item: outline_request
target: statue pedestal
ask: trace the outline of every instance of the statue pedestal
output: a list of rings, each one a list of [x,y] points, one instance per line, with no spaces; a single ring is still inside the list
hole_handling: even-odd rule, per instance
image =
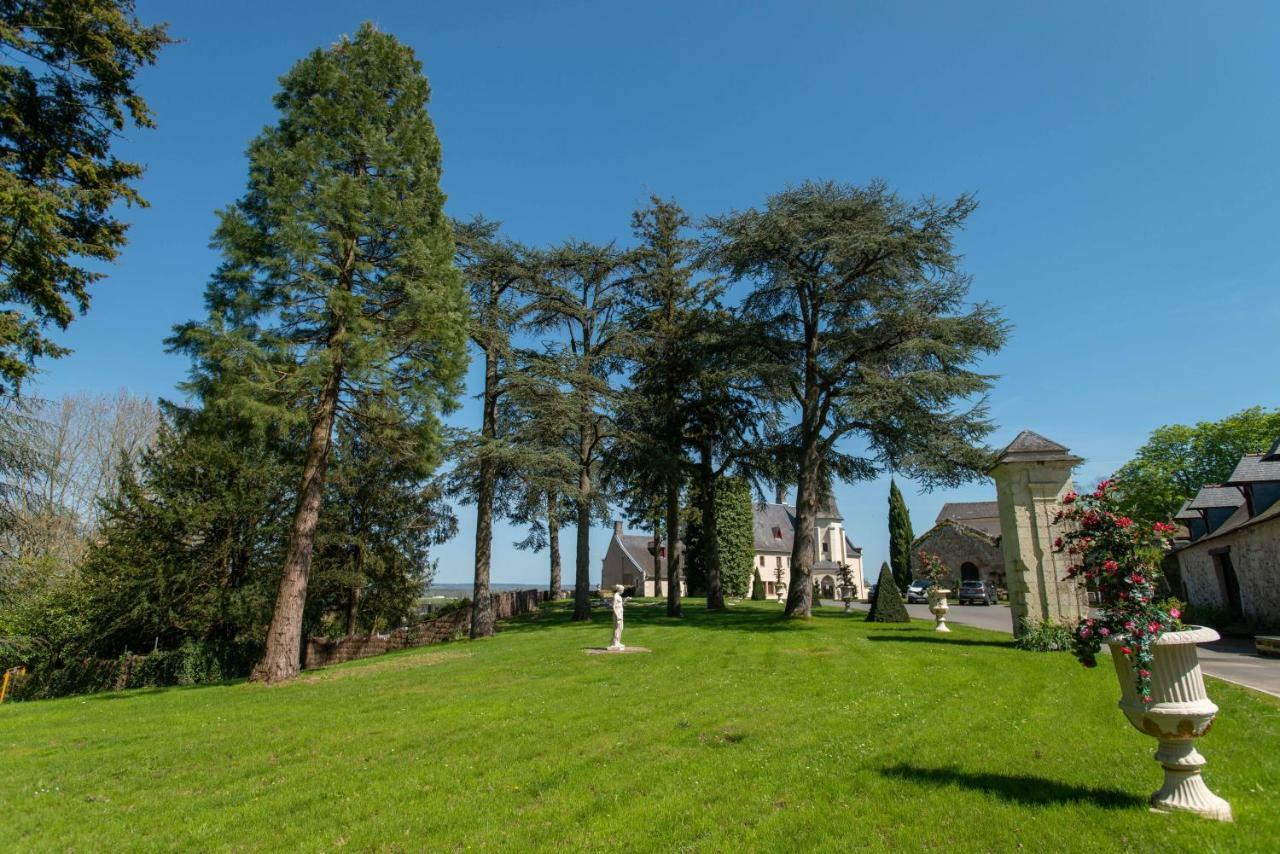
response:
[[[615,648],[611,646],[606,648],[587,648],[583,651],[589,655],[608,655],[627,654],[648,653],[652,651],[647,648],[634,646],[622,646]]]

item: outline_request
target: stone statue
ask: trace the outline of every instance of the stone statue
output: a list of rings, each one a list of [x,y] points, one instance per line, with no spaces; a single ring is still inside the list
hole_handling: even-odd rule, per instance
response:
[[[611,651],[622,651],[626,648],[621,641],[624,620],[623,616],[625,600],[623,596],[624,587],[619,584],[614,586],[614,593],[612,599],[612,606],[614,622],[614,628],[612,644],[607,648]]]

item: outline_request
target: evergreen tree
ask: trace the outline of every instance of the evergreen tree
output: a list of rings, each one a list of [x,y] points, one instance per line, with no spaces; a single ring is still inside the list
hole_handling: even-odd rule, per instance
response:
[[[766,596],[765,585],[761,577],[759,570],[755,568],[751,592],[751,601],[762,601],[766,600]]]
[[[911,561],[911,545],[914,539],[909,512],[902,495],[895,481],[891,479],[888,516],[890,543],[890,564],[897,586],[905,589],[910,583],[912,578]]]
[[[223,213],[213,242],[225,256],[207,291],[208,321],[179,327],[173,344],[197,359],[189,389],[202,395],[207,406],[243,415],[256,423],[300,426],[303,436],[296,505],[264,655],[252,678],[273,683],[297,675],[308,580],[335,425],[341,422],[392,460],[415,459],[424,470],[434,467],[440,455],[439,413],[454,407],[466,363],[467,295],[453,263],[454,245],[439,186],[440,147],[426,109],[430,89],[412,50],[367,24],[353,37],[311,54],[284,76],[275,103],[282,117],[251,144],[248,192]]]
[[[719,571],[724,595],[738,598],[746,596],[755,558],[752,498],[749,484],[743,478],[722,476],[716,479],[716,554],[719,559]],[[691,594],[706,591],[707,560],[710,549],[705,540],[705,528],[703,521],[701,487],[694,489],[695,504],[689,515],[685,536],[686,564]]]
[[[970,278],[961,271],[952,238],[975,206],[967,195],[947,206],[930,199],[908,204],[877,182],[863,189],[834,183],[808,183],[768,198],[765,206],[708,220],[708,252],[725,274],[754,284],[742,307],[743,318],[756,323],[754,345],[775,368],[764,376],[778,395],[787,395],[796,419],[783,437],[798,459],[796,530],[786,615],[809,616],[817,506],[828,479],[855,480],[872,478],[887,469],[904,472],[929,484],[956,484],[982,473],[989,453],[977,444],[990,431],[984,395],[992,379],[970,369],[980,355],[998,350],[1006,338],[1005,326],[991,305],[965,306]],[[840,445],[851,433],[860,436],[867,450],[861,457],[840,451]]]
[[[160,49],[170,42],[165,25],[145,26],[135,17],[133,0],[76,0],[69,2],[10,0],[0,4],[0,52],[7,61],[0,64],[0,165],[4,175],[0,195],[0,231],[4,234],[0,260],[0,395],[17,393],[38,356],[58,357],[69,352],[44,335],[50,323],[65,330],[77,310],[83,314],[89,303],[88,287],[103,277],[100,264],[115,259],[125,243],[127,225],[114,216],[118,204],[145,205],[133,185],[143,172],[142,165],[114,158],[111,147],[127,128],[153,128],[151,112],[133,85],[138,70],[153,64]]]
[[[601,461],[616,432],[612,417],[616,394],[610,380],[627,348],[625,329],[619,322],[627,264],[625,256],[612,246],[571,241],[546,254],[533,289],[529,313],[534,332],[558,330],[565,336],[543,352],[523,354],[531,379],[521,392],[522,406],[539,433],[565,439],[574,470],[574,483],[566,484],[565,495],[573,502],[576,527],[575,590],[573,620],[590,621],[590,532],[592,519],[607,517],[605,498],[599,487]]]
[[[873,622],[910,622],[910,618],[894,580],[890,565],[886,562],[882,564],[875,594],[872,600],[866,619]]]
[[[631,370],[625,404],[636,465],[631,466],[632,488],[655,492],[664,505],[668,560],[667,614],[679,615],[683,555],[676,546],[680,531],[680,501],[687,463],[686,447],[689,424],[688,402],[695,379],[695,350],[708,312],[713,308],[720,289],[713,281],[698,275],[698,242],[688,235],[690,218],[677,203],[652,196],[648,205],[632,214],[632,226],[639,243],[629,256],[632,273],[627,286],[626,322],[631,331],[628,359]],[[703,587],[690,582],[689,594]]]
[[[475,503],[477,510],[475,538],[473,602],[470,634],[473,638],[493,635],[494,623],[490,591],[490,571],[493,521],[501,468],[510,465],[509,427],[499,424],[500,400],[507,389],[509,373],[513,367],[512,335],[520,323],[523,307],[521,287],[529,285],[532,256],[526,248],[498,236],[499,223],[477,218],[467,223],[455,224],[454,233],[458,251],[458,262],[470,290],[471,320],[471,339],[484,357],[484,383],[481,398],[482,421],[479,435],[464,447],[476,457],[474,476],[468,466],[466,480],[452,480],[458,492]]]

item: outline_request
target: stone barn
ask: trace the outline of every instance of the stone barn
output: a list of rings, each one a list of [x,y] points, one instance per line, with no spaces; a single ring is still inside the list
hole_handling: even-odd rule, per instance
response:
[[[986,580],[1002,591],[1006,586],[1005,566],[1001,546],[1001,532],[998,506],[996,501],[979,502],[952,502],[945,504],[939,513],[932,528],[914,540],[912,544],[912,562],[913,574],[919,571],[919,551],[937,554],[959,580]]]

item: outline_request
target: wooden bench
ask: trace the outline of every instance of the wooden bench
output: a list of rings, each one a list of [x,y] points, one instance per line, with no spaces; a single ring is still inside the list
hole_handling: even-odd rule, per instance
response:
[[[1257,653],[1261,656],[1271,656],[1280,657],[1280,636],[1257,636],[1255,639],[1255,645]]]

